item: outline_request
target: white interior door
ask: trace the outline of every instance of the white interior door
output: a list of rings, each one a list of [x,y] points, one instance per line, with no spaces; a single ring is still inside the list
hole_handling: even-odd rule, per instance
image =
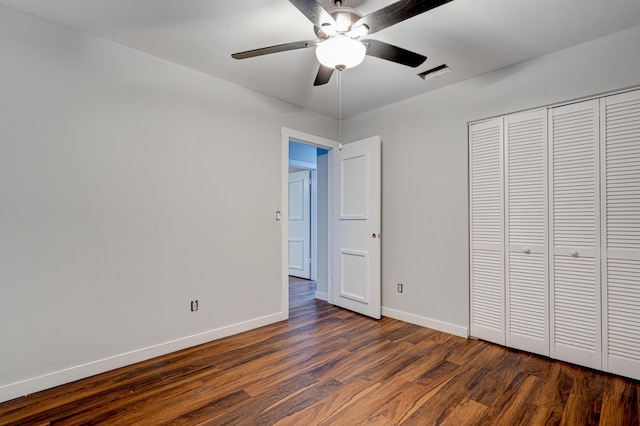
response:
[[[501,117],[490,121],[474,124],[469,127],[470,200],[471,272],[471,290],[470,329],[472,336],[500,344],[505,345],[504,254],[504,206],[503,175],[503,145],[504,123]]]
[[[345,145],[340,149],[333,149],[334,156],[332,176],[333,186],[333,247],[332,251],[333,267],[332,302],[336,305],[377,319],[381,318],[381,287],[380,272],[381,250],[380,243],[381,221],[381,138],[377,136]]]
[[[289,173],[288,208],[288,261],[289,275],[307,279],[310,279],[310,231],[311,227],[310,214],[310,179],[308,170]]]
[[[547,256],[547,222],[548,218],[547,189],[547,110],[540,110],[505,117],[505,124],[505,213],[506,259],[506,345],[512,347],[547,356],[549,355],[549,310]]]
[[[550,355],[554,358],[597,369],[601,369],[601,296],[600,273],[600,195],[598,180],[599,158],[599,100],[592,100],[549,109],[550,203],[550,235],[551,249],[549,261],[550,281],[551,342]]]
[[[601,180],[603,192],[601,200],[603,248],[602,272],[603,286],[603,340],[604,356],[603,361],[605,370],[640,380],[640,90],[607,97],[601,103]]]

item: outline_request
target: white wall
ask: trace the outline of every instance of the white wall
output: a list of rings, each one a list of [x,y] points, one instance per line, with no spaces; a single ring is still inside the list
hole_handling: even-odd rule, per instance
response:
[[[640,85],[640,26],[630,30],[524,63],[349,119],[343,125],[345,140],[355,140],[377,134],[383,137],[383,211],[382,250],[383,314],[461,334],[465,333],[468,326],[469,272],[468,249],[468,178],[467,123],[475,120],[634,86]],[[396,293],[397,282],[404,283],[404,294]]]
[[[281,209],[281,126],[335,139],[336,122],[192,70],[0,6],[0,117],[0,402],[33,391],[282,318],[281,223],[275,221],[274,212]],[[199,299],[199,313],[189,312],[191,299]]]

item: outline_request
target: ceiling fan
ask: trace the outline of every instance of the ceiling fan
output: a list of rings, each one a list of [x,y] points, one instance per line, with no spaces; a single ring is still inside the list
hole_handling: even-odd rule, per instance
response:
[[[362,38],[449,2],[453,0],[401,0],[364,16],[354,8],[345,7],[342,0],[331,0],[334,7],[327,10],[316,0],[288,0],[313,23],[318,40],[298,41],[231,54],[234,59],[244,59],[279,52],[315,47],[320,66],[314,82],[314,86],[327,84],[336,69],[340,71],[356,66],[368,55],[415,68],[423,63],[427,57],[384,42],[372,39]]]

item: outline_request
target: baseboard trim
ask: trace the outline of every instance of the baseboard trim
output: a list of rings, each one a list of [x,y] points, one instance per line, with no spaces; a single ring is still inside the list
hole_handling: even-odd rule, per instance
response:
[[[287,319],[286,315],[281,312],[270,315],[184,337],[159,344],[79,365],[7,385],[0,386],[0,403],[16,398],[105,372],[180,350],[251,330],[259,327]]]
[[[325,301],[328,301],[328,296],[327,292],[322,292],[316,291],[314,297],[317,299]]]
[[[466,338],[468,338],[468,327],[463,327],[437,320],[389,308],[382,307],[382,315],[388,317],[414,324],[429,328],[443,332]]]

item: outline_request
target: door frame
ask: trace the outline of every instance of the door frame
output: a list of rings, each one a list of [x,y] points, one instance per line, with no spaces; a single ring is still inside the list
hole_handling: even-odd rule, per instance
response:
[[[328,169],[332,170],[333,155],[332,150],[340,146],[339,142],[284,127],[281,130],[282,139],[281,174],[281,208],[280,212],[281,230],[281,261],[282,291],[281,312],[284,319],[289,319],[289,289],[288,266],[288,230],[286,224],[288,224],[288,184],[289,162],[289,141],[295,142],[318,147],[328,150]],[[332,206],[332,177],[330,172],[328,175],[328,193],[327,206],[329,213],[327,227],[328,225],[328,271],[327,294],[329,303],[333,303],[332,290],[332,262],[331,258],[332,242],[332,222],[331,218]]]

